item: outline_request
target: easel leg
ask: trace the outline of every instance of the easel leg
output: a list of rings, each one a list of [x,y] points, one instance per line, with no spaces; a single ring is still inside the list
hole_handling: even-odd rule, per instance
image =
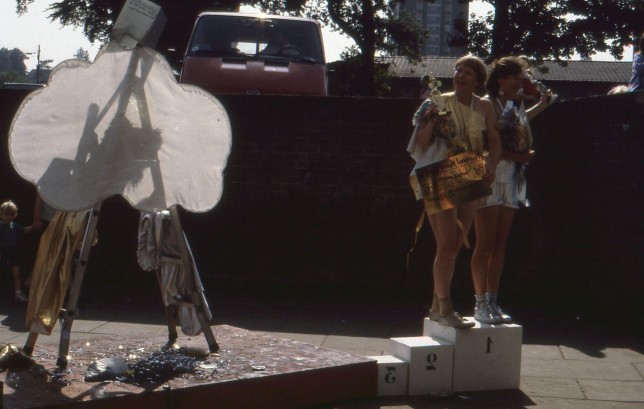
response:
[[[77,261],[75,264],[75,270],[72,284],[65,309],[61,313],[62,322],[61,335],[59,346],[59,355],[56,364],[61,369],[67,368],[71,328],[75,317],[78,300],[90,251],[95,234],[101,205],[98,206],[90,210],[89,217],[85,231],[80,253]]]
[[[169,347],[173,346],[176,342],[178,338],[178,333],[176,327],[175,313],[176,309],[174,306],[167,306],[166,309],[166,317],[168,324],[168,341],[167,346]]]
[[[192,259],[186,240],[185,236],[176,206],[171,206],[170,211],[171,221],[175,230],[179,237],[180,253],[181,259],[187,274],[189,273],[192,298],[200,324],[209,347],[209,352],[218,352],[219,346],[212,331],[204,310],[204,306],[201,302],[201,298],[195,282],[193,278],[194,274]]]
[[[177,323],[175,317],[176,311],[176,307],[173,305],[169,305],[165,307],[166,319],[168,327],[168,343],[165,345],[168,347],[172,347],[176,342],[178,338],[178,333],[176,327]],[[160,269],[157,268],[156,271],[157,281],[161,290],[162,290],[163,282]]]
[[[26,342],[23,348],[23,352],[27,355],[31,356],[36,342],[39,334],[38,333],[30,332]]]

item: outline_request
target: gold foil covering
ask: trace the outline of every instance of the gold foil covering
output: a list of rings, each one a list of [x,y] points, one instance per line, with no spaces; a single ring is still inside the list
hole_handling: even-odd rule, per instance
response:
[[[415,191],[421,191],[428,214],[432,214],[458,206],[467,202],[485,197],[491,194],[491,188],[481,181],[486,171],[484,156],[471,152],[465,152],[451,157],[439,162],[416,169],[416,175],[411,177],[411,184]]]

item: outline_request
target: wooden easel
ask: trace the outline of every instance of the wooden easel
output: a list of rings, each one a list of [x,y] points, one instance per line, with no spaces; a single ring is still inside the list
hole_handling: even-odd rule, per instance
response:
[[[68,355],[72,324],[77,315],[77,306],[88,260],[100,213],[101,204],[89,210],[89,216],[80,251],[74,259],[72,268],[74,269],[72,285],[70,287],[65,306],[61,311],[60,316],[62,321],[61,336],[59,346],[59,353],[56,364],[61,369],[65,369],[68,364]],[[189,280],[193,303],[210,352],[218,351],[219,347],[208,321],[206,310],[206,306],[202,304],[199,294],[200,290],[194,280]],[[190,253],[176,207],[172,206],[170,210],[170,216],[173,226],[179,237],[181,261],[185,272],[192,278],[196,273],[193,269]],[[168,345],[174,344],[178,338],[172,306],[166,308],[166,315],[168,323]],[[31,355],[39,334],[31,331],[23,349],[26,354]]]
[[[74,257],[72,265],[73,273],[73,280],[69,290],[65,306],[61,311],[62,326],[57,365],[60,369],[65,369],[68,364],[68,357],[71,329],[74,320],[77,315],[77,305],[86,268],[101,209],[102,202],[89,210],[89,217],[85,230],[80,252]],[[189,285],[193,305],[210,352],[215,352],[220,350],[208,321],[207,306],[202,302],[200,285],[193,279],[198,273],[194,270],[191,255],[176,206],[170,206],[170,217],[174,230],[179,236],[179,251],[181,260],[185,273],[190,275]],[[128,102],[135,89],[139,91],[143,91],[143,85],[152,65],[141,67],[141,78],[137,80],[136,73],[140,58],[136,49],[132,55],[127,72],[122,82],[103,110],[97,117],[96,125],[103,119],[112,105],[118,100],[118,107],[116,115],[125,115]],[[152,126],[148,112],[147,103],[144,92],[140,92],[141,97],[138,103],[142,126],[150,130]],[[169,334],[168,345],[174,344],[178,337],[172,306],[168,306],[166,310]],[[155,194],[164,195],[164,188],[157,159],[151,167],[151,172],[155,189]],[[23,349],[26,354],[31,355],[39,334],[31,331]],[[118,90],[123,90],[120,95]]]

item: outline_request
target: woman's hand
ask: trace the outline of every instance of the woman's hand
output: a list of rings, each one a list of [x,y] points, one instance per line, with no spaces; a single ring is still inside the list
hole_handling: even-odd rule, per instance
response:
[[[540,97],[539,104],[543,104],[546,108],[550,103],[550,99],[552,95],[552,91],[547,89],[543,84],[539,84]]]
[[[429,122],[433,122],[435,124],[437,120],[439,110],[437,105],[433,102],[428,105],[427,109],[426,109],[423,114],[421,118]]]
[[[529,122],[530,121],[547,108],[555,101],[552,99],[557,97],[553,95],[552,91],[547,89],[542,84],[539,88],[540,92],[540,97],[539,102],[532,107],[526,111]]]
[[[517,153],[516,156],[515,162],[522,164],[525,164],[529,162],[533,157],[535,153],[535,151],[533,150],[529,150],[529,151],[522,153]]]
[[[438,118],[438,108],[436,104],[432,102],[427,107],[424,112],[420,116],[420,125],[416,137],[416,143],[424,149],[429,146],[433,138],[433,130]]]
[[[503,159],[522,164],[528,163],[534,155],[534,150],[530,150],[522,153],[510,151],[509,150],[503,149],[501,157]]]

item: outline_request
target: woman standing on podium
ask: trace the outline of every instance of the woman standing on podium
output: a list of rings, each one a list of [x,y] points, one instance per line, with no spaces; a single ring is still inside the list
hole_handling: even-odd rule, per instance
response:
[[[519,202],[526,204],[524,169],[534,152],[530,148],[532,144],[532,137],[528,121],[544,110],[556,98],[542,84],[537,83],[540,95],[538,103],[526,111],[524,104],[524,89],[525,71],[528,67],[517,57],[505,57],[493,62],[487,83],[488,97],[493,103],[498,119],[497,127],[500,132],[502,144],[502,154],[496,170],[496,177],[492,185],[492,195],[481,200],[481,206],[476,212],[475,220],[476,244],[471,261],[471,266],[476,302],[474,310],[474,317],[477,321],[489,324],[508,323],[513,320],[498,306],[497,297],[504,260],[506,244],[515,213]]]
[[[411,178],[417,199],[423,199],[425,210],[436,241],[436,253],[433,265],[434,294],[429,318],[443,325],[458,328],[468,328],[474,326],[474,322],[467,322],[453,309],[450,296],[451,281],[457,256],[471,227],[475,212],[478,205],[478,199],[436,210],[422,194],[416,171],[426,166],[445,160],[450,156],[462,152],[472,151],[478,154],[483,154],[483,133],[487,128],[487,135],[489,151],[483,182],[489,185],[494,178],[496,165],[500,154],[500,139],[495,127],[497,117],[491,102],[475,95],[475,91],[485,83],[487,76],[485,64],[478,57],[466,56],[457,60],[453,77],[454,92],[446,94],[434,93],[431,98],[423,102],[414,116],[415,129],[407,150],[416,163]]]

